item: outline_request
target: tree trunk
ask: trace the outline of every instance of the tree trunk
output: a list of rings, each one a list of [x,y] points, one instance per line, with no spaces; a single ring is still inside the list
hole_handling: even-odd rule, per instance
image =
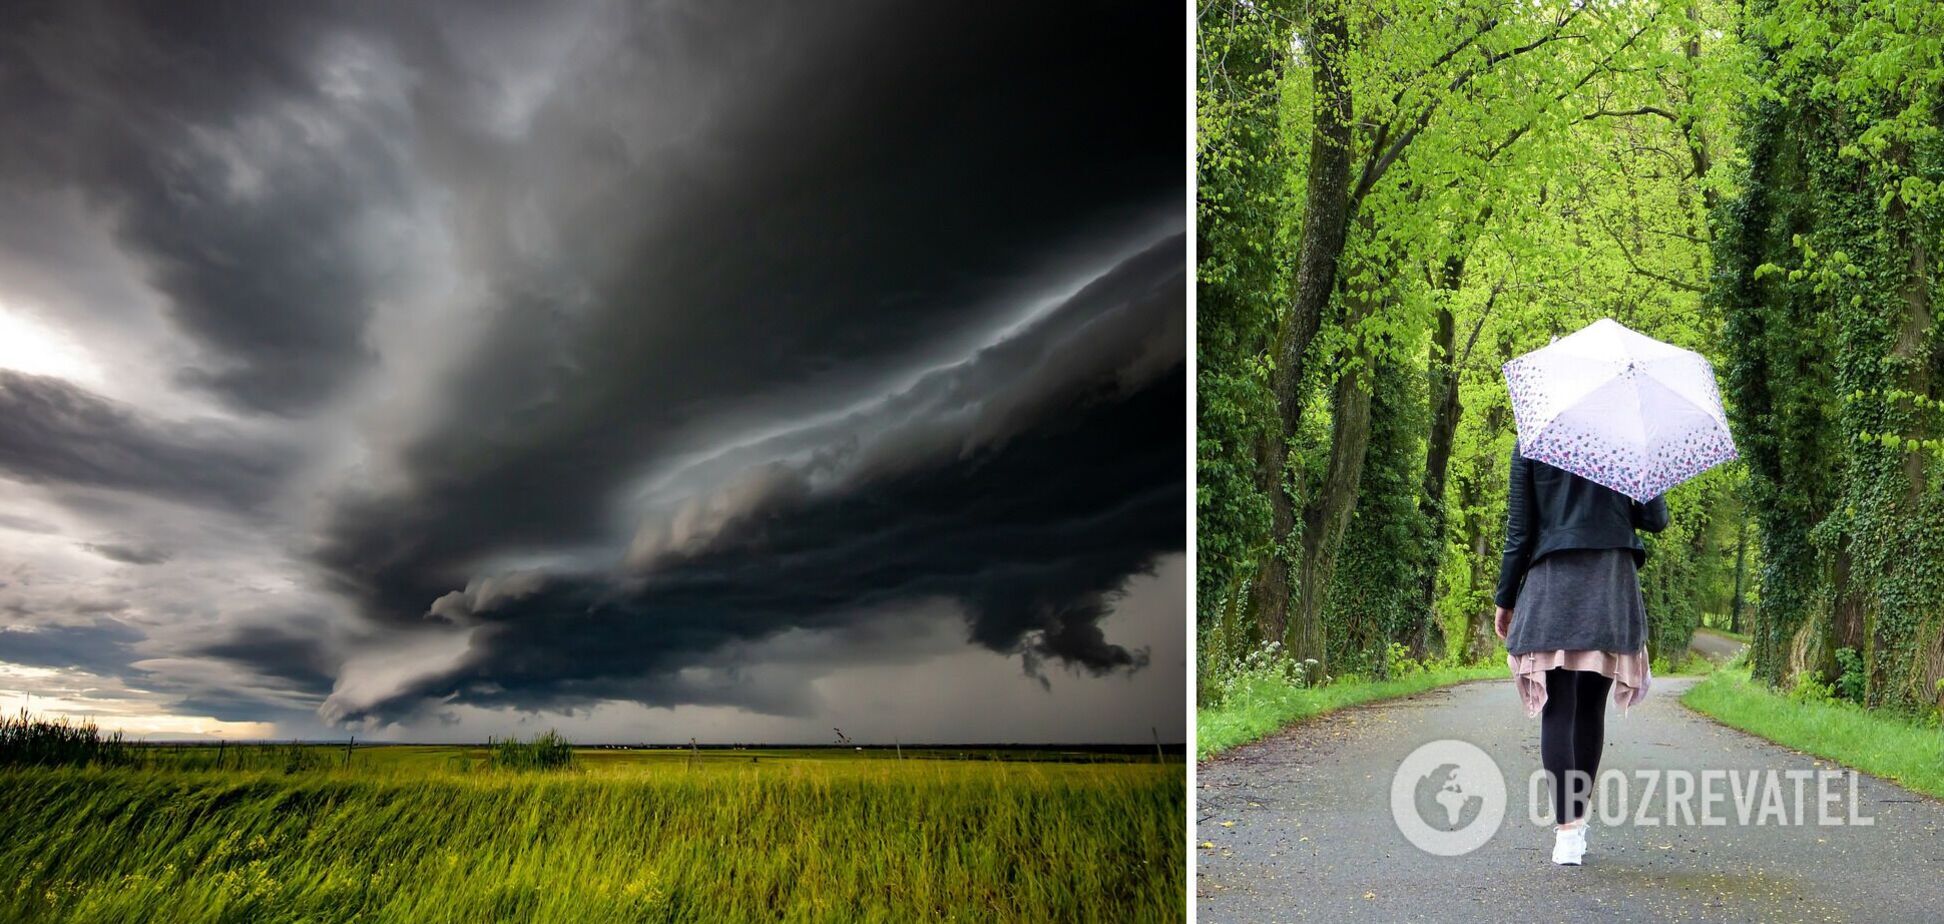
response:
[[[1286,635],[1287,647],[1296,657],[1326,659],[1322,610],[1344,529],[1354,509],[1369,433],[1371,392],[1368,370],[1359,370],[1341,377],[1334,388],[1332,419],[1333,440],[1326,475],[1314,499],[1304,507],[1295,606]]]
[[[1824,632],[1822,650],[1817,661],[1817,669],[1824,681],[1833,685],[1840,676],[1841,668],[1836,655],[1838,648],[1850,648],[1861,654],[1866,636],[1866,592],[1856,579],[1850,539],[1845,538],[1834,556],[1831,582],[1835,603]]]
[[[1488,525],[1479,512],[1483,499],[1478,478],[1461,479],[1461,505],[1466,512],[1465,525],[1471,553],[1468,557],[1471,569],[1471,586],[1490,589],[1495,588],[1497,556],[1491,554]],[[1468,662],[1480,662],[1492,652],[1497,642],[1493,621],[1494,609],[1489,599],[1468,612],[1465,655]],[[1491,404],[1486,411],[1485,427],[1489,433],[1506,426],[1505,407]],[[1491,479],[1496,483],[1506,481],[1505,473],[1501,472]]]
[[[1282,638],[1290,634],[1286,613],[1290,595],[1287,556],[1281,551],[1296,524],[1294,502],[1286,485],[1287,439],[1300,425],[1305,364],[1334,287],[1350,218],[1349,199],[1352,133],[1350,91],[1340,58],[1349,50],[1347,21],[1340,3],[1324,0],[1315,6],[1305,50],[1311,56],[1315,109],[1308,162],[1307,187],[1290,308],[1273,347],[1274,368],[1271,383],[1281,428],[1264,439],[1257,453],[1257,487],[1271,502],[1273,541],[1252,585],[1252,606],[1266,638]],[[1304,648],[1290,652],[1298,657],[1322,657],[1321,648]]]
[[[1903,370],[1899,387],[1913,396],[1934,399],[1933,356],[1928,355],[1934,319],[1930,298],[1931,278],[1925,235],[1911,227],[1916,223],[1900,195],[1891,199],[1886,216],[1899,252],[1910,254],[1900,286],[1904,307],[1891,357]],[[1893,663],[1893,658],[1923,658],[1922,654],[1911,650],[1907,618],[1880,619],[1872,630],[1875,655],[1870,658],[1866,688],[1866,705],[1877,706],[1903,699],[1906,695],[1893,689],[1897,678],[1905,673],[1906,666]],[[1923,521],[1927,483],[1925,450],[1911,449],[1902,452],[1903,492],[1894,502],[1899,522],[1914,523]],[[1923,408],[1913,408],[1908,438],[1922,440],[1930,437]],[[1918,577],[1929,565],[1904,561],[1892,566],[1907,580]]]
[[[1299,545],[1296,602],[1285,637],[1289,650],[1298,658],[1315,658],[1327,665],[1326,637],[1322,616],[1344,530],[1354,510],[1369,440],[1373,376],[1370,352],[1360,343],[1355,349],[1355,367],[1339,377],[1333,386],[1331,446],[1323,481],[1302,512],[1302,533]],[[1376,293],[1366,290],[1344,295],[1349,305],[1344,327],[1354,330],[1375,306]]]
[[[1710,223],[1719,203],[1719,193],[1705,183],[1707,175],[1712,170],[1713,161],[1706,139],[1695,124],[1693,87],[1690,80],[1683,80],[1683,112],[1676,125],[1688,147],[1694,180],[1701,188],[1704,207],[1710,221],[1704,222],[1701,230],[1711,241],[1712,237]],[[1703,28],[1696,3],[1690,2],[1685,9],[1687,27],[1683,45],[1684,56],[1691,65],[1701,57],[1700,36]]]
[[[1430,419],[1426,445],[1426,463],[1422,478],[1419,505],[1427,524],[1430,541],[1420,579],[1419,601],[1421,629],[1413,646],[1415,657],[1423,658],[1430,647],[1430,631],[1436,622],[1435,612],[1438,569],[1443,557],[1447,514],[1443,500],[1451,450],[1460,411],[1454,353],[1455,320],[1447,301],[1438,310],[1433,331],[1433,344],[1427,370]],[[1445,273],[1447,281],[1455,274],[1449,259]],[[1463,258],[1457,258],[1457,275],[1462,275]],[[1447,284],[1446,292],[1455,292],[1457,287]]]
[[[1421,484],[1420,507],[1427,521],[1430,541],[1420,580],[1421,625],[1413,646],[1415,657],[1424,658],[1431,648],[1434,633],[1442,650],[1443,634],[1436,617],[1436,593],[1438,574],[1444,552],[1444,537],[1448,521],[1444,497],[1453,442],[1462,410],[1458,388],[1458,358],[1455,351],[1455,318],[1449,303],[1462,284],[1469,240],[1460,237],[1456,251],[1445,259],[1439,283],[1446,295],[1437,312],[1433,334],[1433,344],[1427,370],[1430,419],[1426,445],[1426,461]],[[1480,218],[1481,223],[1490,216],[1489,205]]]
[[[1747,538],[1747,529],[1750,512],[1744,507],[1741,514],[1738,526],[1733,597],[1731,601],[1728,629],[1731,633],[1742,633],[1745,590]]]

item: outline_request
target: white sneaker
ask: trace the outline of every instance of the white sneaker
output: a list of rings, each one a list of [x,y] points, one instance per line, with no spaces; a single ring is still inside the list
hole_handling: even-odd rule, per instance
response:
[[[1556,839],[1552,857],[1553,863],[1561,865],[1582,865],[1583,859],[1586,849],[1586,834],[1584,824],[1573,828],[1563,829],[1556,829]]]

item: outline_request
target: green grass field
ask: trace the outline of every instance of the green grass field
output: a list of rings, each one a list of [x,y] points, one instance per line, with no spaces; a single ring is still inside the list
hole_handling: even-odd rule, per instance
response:
[[[1351,705],[1412,695],[1452,684],[1474,680],[1509,677],[1508,668],[1502,663],[1434,669],[1384,681],[1347,680],[1316,687],[1301,687],[1267,678],[1249,680],[1221,706],[1197,709],[1196,750],[1200,760],[1260,739],[1294,723]]]
[[[1944,798],[1944,730],[1891,712],[1866,710],[1849,702],[1800,702],[1752,680],[1746,667],[1730,666],[1714,672],[1683,695],[1682,703],[1727,724],[1783,745],[1832,760],[1938,798]]]
[[[699,752],[577,749],[572,770],[522,772],[485,769],[484,748],[393,746],[359,748],[347,763],[342,745],[256,748],[137,748],[134,767],[0,768],[0,920],[168,922],[803,921],[1163,921],[1185,917],[1185,771],[1182,764],[1058,754],[996,761],[954,751],[784,750]]]

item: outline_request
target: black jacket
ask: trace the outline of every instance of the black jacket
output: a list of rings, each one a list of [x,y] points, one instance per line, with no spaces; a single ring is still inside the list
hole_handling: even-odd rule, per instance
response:
[[[1636,566],[1644,564],[1647,552],[1634,530],[1660,531],[1670,523],[1664,496],[1642,504],[1616,491],[1549,464],[1523,457],[1515,444],[1511,456],[1507,527],[1500,575],[1495,596],[1496,605],[1513,610],[1527,569],[1546,554],[1565,549],[1629,548],[1635,552]]]

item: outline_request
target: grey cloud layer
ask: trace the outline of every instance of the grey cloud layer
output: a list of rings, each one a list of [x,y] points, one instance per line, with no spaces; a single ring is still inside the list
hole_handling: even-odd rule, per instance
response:
[[[96,206],[114,214],[123,248],[144,263],[174,322],[206,349],[208,364],[181,370],[183,380],[200,384],[240,407],[286,414],[313,408],[370,359],[362,338],[385,262],[369,258],[382,243],[384,204],[405,198],[406,168],[398,139],[410,136],[409,114],[395,102],[333,95],[314,39],[332,34],[333,25],[303,12],[309,6],[235,3],[176,7],[80,3],[17,7],[0,49],[0,100],[10,115],[10,153],[0,156],[0,168],[19,182],[79,184]]]
[[[233,427],[210,421],[160,422],[59,379],[26,375],[0,369],[0,473],[28,482],[122,489],[193,503],[244,511],[268,499],[289,467],[290,451],[239,432]]]
[[[955,367],[935,372],[871,412],[762,442],[703,464],[731,485],[717,494],[681,492],[705,507],[727,494],[736,500],[703,530],[692,526],[677,540],[666,522],[650,521],[651,556],[637,537],[627,570],[596,574],[521,572],[442,596],[426,615],[470,627],[469,648],[457,665],[407,681],[383,696],[339,697],[335,707],[347,715],[381,714],[429,701],[572,704],[608,697],[653,703],[763,705],[744,698],[762,688],[696,686],[677,676],[725,646],[796,629],[839,630],[888,604],[941,598],[964,608],[971,640],[995,651],[1021,654],[1032,669],[1048,659],[1096,673],[1141,666],[1150,655],[1110,643],[1099,628],[1120,586],[1181,545],[1185,492],[1176,437],[1184,411],[1179,308],[1185,283],[1175,236],[1119,266],[1045,318]],[[739,491],[738,472],[759,472],[763,491]],[[1002,410],[1006,427],[996,431],[989,410]]]
[[[289,624],[223,616],[225,631],[151,656],[235,665],[234,690],[195,688],[184,701],[229,716],[290,706],[259,688],[268,680],[340,717],[419,721],[444,704],[561,709],[611,699],[787,711],[803,692],[735,660],[776,641],[896,627],[898,607],[959,612],[970,644],[1095,675],[1182,653],[1128,650],[1101,630],[1123,587],[1183,543],[1184,297],[1179,118],[1178,16],[1134,4],[638,4],[589,0],[539,4],[25,5],[0,44],[0,95],[16,142],[0,153],[0,191],[74,190],[155,295],[171,340],[135,362],[186,362],[161,376],[210,404],[208,419],[158,414],[63,380],[0,371],[0,477],[39,487],[87,523],[63,541],[131,581],[182,574],[199,555],[78,505],[117,492],[270,519],[251,588],[294,586],[334,595],[341,608],[291,602]],[[105,265],[58,240],[34,240],[37,265]],[[209,611],[215,602],[149,598],[140,612]],[[56,541],[39,516],[10,515],[0,526]],[[129,309],[82,300],[59,310],[108,318]]]

